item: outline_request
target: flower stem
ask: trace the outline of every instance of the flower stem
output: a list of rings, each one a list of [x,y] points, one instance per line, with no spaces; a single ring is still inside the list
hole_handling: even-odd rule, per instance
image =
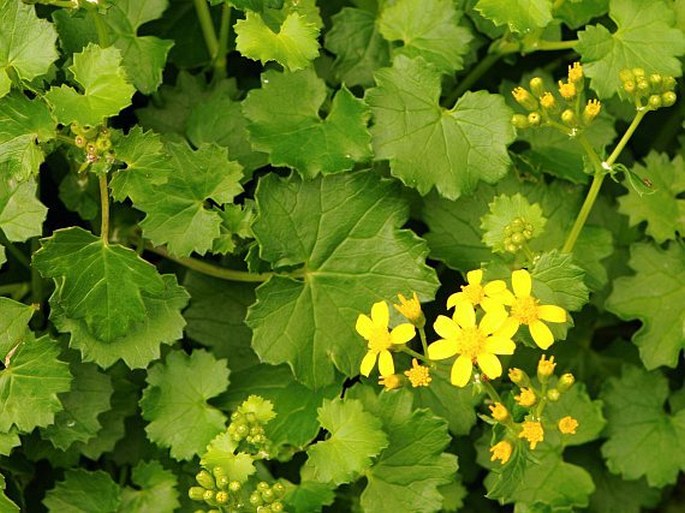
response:
[[[502,399],[489,381],[481,379],[481,383],[485,391],[493,402],[497,402],[502,403]]]
[[[221,78],[226,75],[226,56],[228,47],[228,43],[231,25],[231,7],[229,4],[225,3],[222,8],[221,21],[218,42],[217,54],[214,59],[214,70],[215,68],[214,78],[218,77]]]
[[[194,258],[178,257],[169,254],[167,250],[162,247],[156,247],[146,244],[145,249],[188,268],[206,275],[221,279],[230,281],[251,282],[265,282],[276,273],[271,272],[263,273],[253,273],[225,268],[217,265]],[[288,275],[292,277],[300,277],[301,273],[293,272]]]
[[[210,57],[214,64],[219,51],[219,45],[216,34],[210,11],[206,0],[193,0],[195,8],[201,27],[201,28]]]
[[[9,240],[2,230],[0,230],[0,244],[6,248],[9,253],[13,255],[16,260],[25,268],[30,269],[31,267],[30,262],[26,255]]]
[[[567,237],[561,251],[564,253],[570,253],[575,245],[585,223],[597,198],[605,176],[620,154],[634,133],[640,123],[649,110],[644,109],[637,112],[633,120],[624,134],[608,158],[603,163],[585,136],[581,133],[578,139],[593,164],[595,170],[590,188],[573,226]]]
[[[101,233],[100,235],[104,245],[108,247],[109,241],[110,216],[109,205],[109,193],[107,179],[107,175],[103,173],[99,175],[99,185],[101,208]]]
[[[418,328],[420,338],[422,346],[423,353],[427,356],[427,341],[425,332],[424,328]]]
[[[425,362],[429,363],[430,361],[427,357],[405,346],[404,346],[399,350],[423,362]]]
[[[537,40],[531,47],[532,50],[550,51],[571,49],[579,43],[579,40],[555,41]]]

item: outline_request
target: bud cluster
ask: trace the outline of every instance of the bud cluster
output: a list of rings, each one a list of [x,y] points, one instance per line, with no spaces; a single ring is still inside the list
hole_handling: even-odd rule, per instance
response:
[[[239,411],[234,411],[231,416],[231,423],[228,428],[228,432],[232,440],[238,443],[245,441],[259,452],[262,451],[268,453],[270,448],[270,443],[265,434],[264,427],[255,414],[250,412],[246,413]]]
[[[647,74],[643,68],[634,68],[632,69],[623,69],[619,74],[623,91],[631,98],[638,109],[645,108],[651,110],[656,110],[662,107],[671,107],[677,101],[677,96],[674,90],[676,83],[675,77],[669,76],[664,76],[658,73]]]
[[[256,509],[256,513],[280,513],[284,511],[284,507],[281,500],[284,496],[286,491],[285,487],[282,483],[276,482],[271,486],[266,482],[263,481],[258,483],[255,491],[250,495],[249,500],[250,505]]]
[[[114,153],[112,150],[111,133],[109,129],[103,126],[93,127],[88,125],[82,126],[77,123],[71,123],[70,128],[74,135],[74,145],[84,150],[87,164],[93,164],[103,159],[109,164],[114,163]]]
[[[215,467],[211,473],[206,470],[201,470],[196,476],[196,481],[199,486],[194,486],[189,489],[188,494],[189,498],[195,501],[204,502],[210,506],[218,508],[209,512],[220,511],[227,511],[232,513],[242,511],[245,505],[245,502],[242,496],[243,486],[239,481],[229,479],[222,467]]]
[[[515,114],[512,119],[513,125],[517,128],[522,129],[540,126],[555,126],[565,130],[583,128],[589,126],[600,113],[601,105],[598,100],[590,100],[584,103],[584,76],[582,66],[577,62],[569,67],[566,81],[558,81],[558,87],[556,91],[547,90],[542,77],[533,77],[529,83],[530,91],[522,87],[515,88],[512,93],[517,103],[527,110],[528,114]]]
[[[504,228],[505,239],[504,240],[504,247],[507,252],[516,253],[529,241],[534,237],[534,226],[521,217],[517,217]]]

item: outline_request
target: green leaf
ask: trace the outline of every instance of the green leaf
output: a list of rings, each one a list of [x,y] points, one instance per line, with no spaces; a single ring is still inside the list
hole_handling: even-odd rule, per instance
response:
[[[199,99],[190,109],[186,125],[186,133],[188,138],[195,147],[213,143],[226,148],[231,159],[236,160],[243,166],[245,174],[249,175],[252,171],[267,164],[269,156],[253,147],[248,138],[248,122],[242,110],[242,103],[235,100],[235,87],[232,82],[224,81],[214,88],[210,94]]]
[[[607,423],[602,413],[602,402],[590,398],[583,383],[577,383],[569,390],[563,393],[559,401],[555,402],[548,402],[545,409],[546,428],[545,441],[551,445],[558,447],[564,447],[581,445],[598,438]],[[579,425],[574,435],[562,435],[558,430],[558,421],[567,416],[570,416],[579,421]]]
[[[54,488],[48,491],[43,503],[50,513],[91,513],[95,512],[102,513],[117,513],[121,500],[121,490],[108,474],[102,471],[91,472],[80,469],[66,471],[64,480],[59,482]]]
[[[84,173],[82,174],[70,172],[61,180],[59,188],[59,198],[70,211],[77,212],[82,219],[93,221],[97,219],[100,213],[100,203],[98,177],[93,173]]]
[[[482,91],[464,94],[452,109],[446,110],[440,106],[440,74],[419,59],[412,60],[400,55],[394,59],[393,67],[380,70],[375,75],[378,86],[367,91],[366,98],[375,118],[371,131],[376,160],[389,159],[392,174],[424,195],[434,186],[443,197],[454,199],[473,190],[480,179],[493,184],[507,173],[510,162],[506,147],[513,140],[515,135],[510,121],[512,114],[501,96]]]
[[[645,231],[659,244],[676,238],[678,234],[685,235],[685,200],[678,197],[685,191],[685,164],[681,156],[677,156],[671,161],[666,154],[651,152],[644,160],[645,166],[636,164],[633,169],[638,175],[651,181],[653,194],[641,195],[632,188],[628,187],[628,194],[619,198],[619,212],[629,216],[631,227],[644,221],[648,222]]]
[[[184,289],[177,284],[175,276],[171,275],[161,276],[164,287],[159,293],[143,294],[142,299],[146,314],[144,320],[132,324],[131,328],[122,336],[110,341],[101,339],[92,333],[86,321],[68,316],[62,304],[59,300],[60,294],[59,289],[51,299],[51,319],[59,331],[71,333],[70,346],[80,351],[85,361],[93,361],[105,369],[121,359],[131,368],[146,368],[150,361],[160,358],[160,344],[170,344],[182,338],[185,321],[180,311],[188,304],[188,295]]]
[[[46,103],[39,99],[29,100],[23,94],[13,93],[5,97],[0,102],[0,175],[3,179],[12,178],[22,181],[36,175],[45,157],[37,142],[45,142],[55,137],[55,122],[52,118]]]
[[[552,15],[550,2],[547,0],[512,0],[504,2],[500,0],[479,0],[475,9],[485,17],[493,22],[496,26],[501,26],[506,24],[511,32],[519,33],[524,35],[530,32],[534,32],[547,26],[552,22]]]
[[[36,427],[43,427],[53,423],[55,414],[63,408],[57,394],[69,391],[71,380],[68,364],[57,359],[60,349],[55,341],[46,336],[36,339],[28,332],[18,340],[10,353],[4,355],[5,368],[0,373],[0,433],[7,433],[14,425],[22,432],[30,432]]]
[[[81,362],[74,358],[71,364],[70,369],[73,376],[71,390],[60,396],[63,409],[57,413],[53,424],[41,430],[41,437],[50,441],[57,448],[66,450],[75,442],[86,442],[95,436],[102,427],[97,417],[110,408],[110,400],[113,390],[109,376],[101,372],[96,365]]]
[[[167,55],[174,43],[154,36],[136,36],[141,24],[160,18],[168,4],[167,0],[150,0],[142,3],[128,0],[123,0],[108,6],[106,13],[99,15],[106,27],[110,44],[121,51],[123,65],[134,86],[144,94],[152,94],[162,82],[162,72],[165,66]],[[96,43],[100,40],[93,24],[92,17],[78,11],[71,13],[63,9],[54,12],[53,16],[63,48],[69,52],[77,52],[89,43]]]
[[[51,65],[58,57],[55,45],[57,35],[52,25],[47,21],[37,17],[33,7],[20,2],[7,1],[0,4],[0,60],[0,99],[10,91],[11,79],[8,69],[13,71],[21,80],[30,81],[39,76],[47,73]]]
[[[369,87],[374,83],[373,75],[376,70],[390,64],[390,44],[381,36],[376,20],[376,15],[365,10],[348,7],[344,7],[341,11],[331,18],[332,26],[325,36],[325,48],[337,56],[333,64],[333,71],[340,81],[351,87],[357,85]]]
[[[188,324],[185,331],[188,337],[201,344],[210,347],[213,354],[221,358],[230,358],[231,370],[235,372],[252,367],[259,362],[250,346],[252,332],[245,322],[248,307],[255,302],[254,283],[230,282],[214,278],[195,272],[187,272],[183,284],[191,297],[190,305],[184,312],[184,317]]]
[[[83,94],[68,86],[52,87],[44,96],[52,107],[54,115],[60,123],[67,125],[74,122],[84,125],[100,125],[105,118],[116,115],[124,108],[130,105],[135,89],[129,82],[121,66],[121,53],[113,47],[103,48],[90,43],[83,51],[73,55],[74,64],[69,67],[74,76],[75,81],[83,88]]]
[[[331,489],[329,485],[312,481],[302,481],[299,485],[288,490],[284,499],[288,509],[294,513],[316,513],[320,512],[323,506],[332,504],[335,498],[335,492]]]
[[[581,54],[585,75],[591,78],[591,86],[601,98],[609,98],[621,88],[619,73],[624,68],[642,67],[649,72],[680,76],[682,71],[678,57],[685,54],[685,37],[681,31],[673,27],[675,18],[672,8],[664,2],[658,0],[646,2],[641,0],[610,0],[609,15],[618,28],[612,33],[602,25],[588,26],[578,33],[579,42],[575,49]]]
[[[685,303],[685,250],[680,244],[673,244],[664,250],[651,244],[641,243],[631,246],[629,266],[637,273],[632,276],[618,278],[614,281],[613,290],[606,303],[607,309],[625,320],[639,319],[644,324],[632,339],[639,349],[641,358],[647,368],[651,370],[661,365],[673,367],[677,365],[681,349],[685,348],[685,334],[682,329],[685,324],[685,311],[679,306]]]
[[[384,38],[392,42],[401,41],[401,45],[393,48],[393,55],[404,55],[410,58],[421,57],[444,73],[451,73],[464,67],[463,56],[468,53],[472,35],[468,29],[458,25],[462,14],[456,10],[452,0],[400,0],[385,6],[379,19],[379,29]]]
[[[368,482],[361,496],[361,506],[366,513],[378,513],[392,511],[410,511],[418,513],[430,513],[440,510],[444,499],[438,488],[454,480],[457,469],[457,456],[443,452],[451,440],[447,430],[447,423],[424,409],[413,409],[411,395],[406,391],[389,394],[384,392],[378,397],[368,388],[362,392],[361,396],[365,409],[381,419],[384,431],[388,434],[389,444],[372,467],[366,473]]]
[[[531,274],[534,280],[535,295],[547,304],[554,304],[560,306],[568,311],[579,311],[589,300],[589,291],[583,281],[584,271],[573,263],[573,257],[569,254],[564,254],[554,250],[547,253],[542,254],[536,262]]]
[[[295,380],[289,368],[284,365],[276,367],[270,365],[260,364],[231,374],[231,384],[225,394],[215,403],[224,410],[235,410],[249,394],[255,394],[272,402],[277,416],[264,427],[266,436],[276,448],[287,446],[302,448],[316,437],[320,427],[316,411],[322,404],[324,398],[331,399],[339,394],[339,387],[335,385],[317,390],[311,390]]]
[[[8,433],[0,433],[0,456],[9,456],[14,448],[21,445],[21,441],[19,437],[18,430],[13,426]],[[0,507],[2,504],[2,495],[0,495]],[[4,511],[1,508],[0,511]],[[2,477],[0,474],[0,478]]]
[[[607,430],[608,440],[602,447],[602,453],[610,470],[615,473],[620,473],[624,479],[635,479],[645,476],[649,485],[660,488],[676,482],[679,471],[685,470],[685,410],[681,410],[673,416],[664,412],[664,403],[669,393],[667,380],[658,372],[650,373],[632,366],[624,366],[622,377],[609,379],[602,391],[601,396],[605,403],[605,411],[608,421]]]
[[[522,195],[518,193],[512,196],[502,195],[496,197],[489,205],[489,213],[481,218],[481,228],[483,232],[483,242],[495,252],[507,252],[507,246],[512,244],[511,239],[511,233],[507,233],[507,229],[515,220],[520,219],[523,223],[523,228],[530,233],[531,238],[539,236],[544,230],[546,219],[539,204],[535,203],[531,205]],[[526,226],[530,224],[530,229]]]
[[[245,10],[259,11],[260,12],[267,8],[278,9],[282,8],[284,0],[209,0],[214,5],[221,3],[229,3],[238,9]]]
[[[28,333],[28,324],[35,311],[34,307],[20,303],[9,298],[4,297],[0,297],[0,360],[4,360],[8,352],[14,348],[23,339],[27,337]]]
[[[194,251],[202,255],[212,248],[212,242],[220,236],[221,217],[218,209],[204,206],[209,199],[221,205],[231,201],[233,197],[242,191],[239,181],[242,176],[242,168],[238,163],[229,160],[226,150],[214,145],[205,145],[194,151],[185,143],[168,143],[165,148],[171,156],[170,165],[172,170],[167,182],[152,188],[134,202],[134,206],[148,214],[140,224],[144,235],[157,245],[166,244],[171,253],[180,256],[187,256]]]
[[[330,433],[328,438],[309,447],[307,451],[308,459],[303,470],[306,479],[338,485],[352,481],[372,465],[372,461],[388,444],[388,438],[382,429],[380,420],[364,410],[361,402],[353,399],[342,400],[336,399],[332,401],[325,400],[318,411],[319,423]]]
[[[202,453],[207,445],[225,426],[226,418],[224,414],[208,404],[207,400],[223,392],[228,384],[229,371],[224,360],[217,360],[210,354],[202,350],[195,350],[190,357],[179,351],[170,352],[164,363],[157,363],[148,370],[147,384],[140,402],[143,418],[149,422],[145,429],[149,439],[162,447],[170,447],[171,456],[179,460],[189,460],[194,456]]]
[[[0,228],[10,241],[23,241],[42,234],[42,226],[47,214],[47,209],[36,197],[37,183],[32,180],[18,183],[13,179],[2,179],[0,183]]]
[[[20,513],[19,507],[4,494],[5,486],[5,480],[4,476],[0,473],[0,511],[3,513]]]
[[[573,0],[575,1],[565,2],[553,5],[554,17],[561,20],[572,29],[576,29],[586,24],[594,18],[597,18],[606,14],[609,8],[609,0]]]
[[[367,172],[329,176],[305,182],[294,175],[285,180],[269,175],[261,179],[256,194],[259,214],[253,226],[255,236],[260,245],[260,256],[277,267],[306,264],[304,282],[283,276],[275,276],[257,289],[257,303],[249,310],[247,322],[254,332],[253,347],[264,362],[276,364],[288,362],[298,379],[309,386],[321,387],[335,380],[335,367],[350,376],[356,375],[365,349],[365,343],[354,330],[355,319],[361,312],[368,312],[375,300],[395,298],[398,292],[409,294],[413,290],[422,298],[432,297],[437,285],[433,271],[425,265],[425,245],[411,232],[397,229],[406,221],[407,207],[398,195],[396,186]]]
[[[53,278],[60,287],[51,300],[60,304],[67,316],[76,320],[83,319],[91,332],[104,341],[112,341],[127,334],[130,326],[145,319],[146,313],[143,295],[162,294],[165,284],[153,266],[140,258],[135,252],[122,246],[106,244],[103,240],[78,227],[56,230],[51,238],[43,239],[41,249],[34,254],[33,261],[35,267],[45,278]],[[78,266],[73,265],[75,261],[79,262]]]
[[[251,91],[243,104],[243,110],[249,121],[248,127],[252,143],[257,149],[268,152],[272,165],[296,168],[304,177],[311,178],[321,173],[330,174],[351,169],[356,161],[365,161],[371,156],[370,137],[366,127],[369,116],[368,109],[363,101],[355,98],[345,86],[334,96],[329,113],[325,120],[321,119],[318,112],[326,98],[326,85],[311,69],[289,74],[267,71],[262,76],[262,88]],[[292,91],[299,91],[293,98]]]
[[[201,458],[201,465],[211,471],[217,468],[221,468],[226,476],[231,480],[235,480],[241,483],[245,483],[249,477],[255,473],[254,460],[252,456],[244,452],[240,452],[236,453],[237,445],[232,439],[228,431],[224,431],[216,436],[209,444]]]
[[[311,61],[319,55],[319,45],[317,40],[319,33],[319,27],[304,16],[296,12],[290,12],[276,31],[268,26],[260,14],[247,10],[245,19],[237,21],[234,27],[236,38],[236,49],[245,57],[265,63],[269,61],[276,61],[288,70],[293,71],[308,67]]]
[[[113,141],[114,151],[117,159],[125,164],[125,168],[115,172],[109,184],[114,199],[122,202],[127,196],[134,202],[155,193],[156,187],[167,182],[174,169],[170,166],[170,158],[159,136],[149,131],[145,132],[139,126],[135,126],[128,134]]]
[[[136,488],[126,487],[122,490],[121,503],[117,511],[121,513],[173,513],[180,505],[178,498],[179,494],[176,488],[178,484],[177,479],[173,472],[166,470],[157,460],[147,462],[141,461],[132,470],[131,479]]]

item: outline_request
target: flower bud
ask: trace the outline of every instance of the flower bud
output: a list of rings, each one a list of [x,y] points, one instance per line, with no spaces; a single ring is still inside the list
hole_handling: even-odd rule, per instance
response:
[[[651,88],[651,87],[649,83],[646,79],[642,78],[637,80],[636,87],[639,92],[645,94],[649,92]]]
[[[672,90],[674,89],[676,85],[676,81],[674,77],[670,76],[665,76],[667,77],[663,77],[662,85],[665,90]]]
[[[415,326],[420,329],[425,326],[426,320],[421,308],[421,304],[416,293],[414,291],[411,299],[405,298],[402,294],[398,294],[398,297],[400,304],[393,304],[394,308]]]
[[[583,121],[586,125],[591,123],[599,114],[601,109],[601,104],[598,100],[594,99],[588,101],[585,107],[582,115]]]
[[[272,489],[276,495],[276,496],[280,498],[284,496],[286,491],[286,487],[281,483],[280,482],[276,482],[272,487]]]
[[[396,374],[392,374],[387,376],[381,376],[378,380],[378,384],[384,387],[385,390],[391,390],[395,389],[400,388],[402,384],[400,375]]]
[[[271,504],[271,509],[272,513],[281,513],[284,509],[284,507],[282,503],[277,501]]]
[[[527,116],[522,114],[514,114],[511,121],[513,126],[518,129],[524,129],[529,128],[530,124],[529,124]]]
[[[547,360],[545,355],[542,355],[538,363],[537,370],[537,376],[539,380],[543,383],[547,381],[549,377],[553,375],[556,365],[554,361],[554,356],[552,356]]]
[[[534,77],[529,81],[530,88],[533,94],[538,97],[542,96],[544,92],[544,83],[541,77]]]
[[[521,406],[524,407],[529,408],[533,406],[537,403],[537,397],[535,391],[531,388],[522,388],[520,394],[514,397],[515,401]]]
[[[525,372],[520,369],[516,368],[511,368],[508,372],[508,376],[511,382],[521,387],[526,387],[530,385],[530,380],[528,376]]]
[[[509,413],[505,406],[498,402],[497,402],[489,406],[490,411],[493,418],[494,419],[499,422],[503,422],[509,418]]]
[[[636,79],[644,78],[646,74],[645,73],[645,69],[636,67],[632,69],[632,72]]]
[[[202,501],[204,497],[204,495],[205,489],[201,487],[195,486],[189,488],[188,493],[189,498],[192,500],[198,501]]]
[[[557,386],[558,390],[562,393],[568,391],[572,387],[575,382],[574,376],[570,373],[564,373],[559,379]]]
[[[677,94],[672,91],[665,91],[661,96],[662,106],[665,107],[670,107],[675,104],[675,103],[677,99]]]
[[[556,402],[560,399],[561,395],[558,389],[554,388],[548,390],[546,395],[548,400],[551,402]]]
[[[205,490],[202,497],[204,501],[209,503],[214,500],[215,494],[216,492],[213,490]]]
[[[634,81],[635,78],[633,74],[632,70],[625,68],[626,69],[622,69],[619,73],[619,77],[622,83],[624,83],[630,81]]]
[[[577,89],[574,83],[569,82],[565,83],[561,81],[558,82],[559,88],[559,93],[565,100],[569,101],[575,98],[577,93]]]
[[[636,89],[636,85],[634,80],[628,80],[623,83],[623,88],[625,92],[629,94],[633,94],[634,93]]]
[[[241,490],[242,486],[240,482],[238,481],[231,481],[228,486],[229,491],[235,493]]]
[[[574,111],[570,109],[567,109],[562,112],[561,119],[563,123],[570,127],[575,127],[577,124],[577,119],[576,115]]]
[[[539,113],[537,112],[532,112],[528,114],[528,118],[527,118],[530,125],[531,126],[539,126],[541,121],[541,117]]]
[[[663,80],[663,76],[657,73],[653,73],[649,75],[649,79],[648,79],[651,85],[655,87],[659,87]]]
[[[527,90],[522,87],[517,87],[511,92],[517,103],[518,103],[525,108],[530,111],[535,111],[538,107],[538,103],[536,99]]]
[[[210,473],[205,470],[201,470],[196,476],[196,480],[203,488],[208,489],[212,489],[216,487],[215,482],[213,478]]]
[[[579,82],[583,79],[584,75],[582,65],[578,62],[574,62],[573,65],[569,65],[568,70],[568,81],[575,84]]]
[[[227,504],[229,500],[229,494],[225,491],[221,491],[217,492],[214,499],[217,503],[221,505],[223,504]]]
[[[551,92],[545,92],[540,99],[540,103],[543,109],[548,110],[554,109],[556,102],[554,97]]]
[[[490,448],[491,456],[490,461],[500,460],[502,465],[508,462],[510,458],[513,451],[513,447],[510,442],[504,440],[499,442]]]
[[[649,97],[648,101],[648,105],[650,109],[654,110],[659,109],[662,105],[662,99],[661,95],[654,94]]]

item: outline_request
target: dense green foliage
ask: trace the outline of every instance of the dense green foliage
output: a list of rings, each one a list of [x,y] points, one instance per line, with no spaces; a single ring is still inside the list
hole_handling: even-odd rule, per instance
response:
[[[685,509],[685,240],[685,169],[681,75],[685,50],[685,0],[0,0],[0,512],[107,513],[274,513],[357,512],[676,513]]]

